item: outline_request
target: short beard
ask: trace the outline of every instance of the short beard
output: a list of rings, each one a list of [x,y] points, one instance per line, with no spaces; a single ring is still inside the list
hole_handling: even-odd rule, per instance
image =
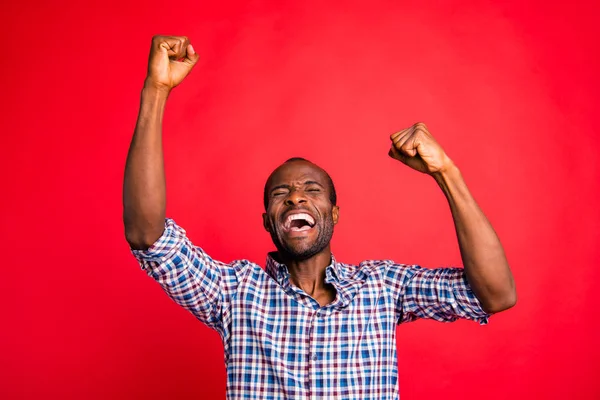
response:
[[[331,214],[324,218],[322,229],[320,229],[316,240],[310,247],[300,250],[295,249],[288,246],[286,244],[282,239],[281,241],[273,229],[271,233],[272,240],[276,247],[281,257],[284,259],[299,261],[304,261],[318,254],[328,246],[332,238],[334,226],[333,220]]]

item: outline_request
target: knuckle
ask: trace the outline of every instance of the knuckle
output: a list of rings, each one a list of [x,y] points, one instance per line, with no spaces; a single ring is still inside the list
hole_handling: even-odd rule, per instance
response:
[[[427,131],[427,126],[423,123],[422,122],[415,125],[415,131]]]

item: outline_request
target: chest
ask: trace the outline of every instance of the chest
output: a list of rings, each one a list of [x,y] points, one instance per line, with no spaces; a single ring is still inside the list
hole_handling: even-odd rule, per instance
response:
[[[285,289],[272,281],[257,287],[252,286],[240,287],[237,297],[232,305],[229,330],[233,344],[239,338],[242,342],[271,347],[278,350],[287,349],[294,351],[308,351],[304,347],[308,345],[316,345],[334,350],[340,350],[361,344],[372,346],[372,341],[393,341],[395,336],[395,322],[393,301],[386,291],[376,282],[367,282],[355,291],[354,295],[343,302],[336,296],[336,292],[323,294],[322,298],[314,299],[296,288]]]

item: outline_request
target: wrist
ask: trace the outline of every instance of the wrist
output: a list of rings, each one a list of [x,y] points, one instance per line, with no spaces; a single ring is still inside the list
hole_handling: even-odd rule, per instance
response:
[[[142,89],[141,96],[141,109],[149,111],[156,110],[160,110],[165,108],[169,94],[169,91],[155,87],[146,87],[146,86]]]
[[[161,119],[164,112],[169,94],[169,91],[158,87],[145,85],[141,93],[141,98],[139,118],[153,118],[153,116],[159,116]]]
[[[448,159],[444,164],[439,170],[432,174],[433,177],[439,185],[444,185],[450,182],[461,178],[461,174],[460,171],[453,161],[448,158]]]
[[[147,78],[146,79],[142,91],[142,95],[149,97],[162,98],[167,99],[170,93],[171,88],[166,85],[161,84],[154,82]]]

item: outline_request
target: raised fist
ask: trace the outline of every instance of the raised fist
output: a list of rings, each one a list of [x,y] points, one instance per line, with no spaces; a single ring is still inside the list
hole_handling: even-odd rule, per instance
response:
[[[149,58],[148,69],[145,86],[167,91],[167,93],[181,82],[189,73],[200,57],[194,50],[187,37],[181,36],[153,36]]]
[[[421,123],[417,123],[412,126],[389,136],[392,142],[391,147],[389,152],[389,156],[398,160],[418,171],[432,175],[438,172],[442,172],[453,163],[438,143],[437,143],[428,130],[425,124]]]

